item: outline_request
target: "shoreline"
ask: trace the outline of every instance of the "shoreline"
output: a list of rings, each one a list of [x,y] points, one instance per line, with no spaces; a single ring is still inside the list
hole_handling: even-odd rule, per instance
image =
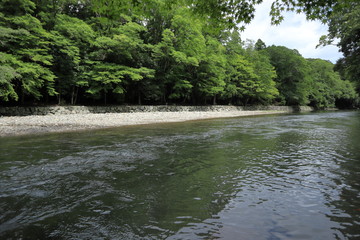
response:
[[[161,123],[182,122],[194,120],[198,120],[224,118],[240,117],[251,116],[289,113],[289,111],[281,110],[255,110],[251,111],[203,111],[181,112],[145,112],[123,113],[98,113],[76,114],[50,115],[41,115],[0,117],[0,137],[30,135],[63,132],[71,132],[94,129],[100,129],[116,127],[141,125]]]

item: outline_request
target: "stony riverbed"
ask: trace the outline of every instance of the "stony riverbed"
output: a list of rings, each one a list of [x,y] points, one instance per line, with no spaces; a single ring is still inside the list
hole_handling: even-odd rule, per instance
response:
[[[114,127],[145,124],[172,122],[217,118],[246,116],[270,114],[285,113],[290,112],[285,110],[259,110],[255,111],[212,111],[158,112],[145,112],[123,113],[70,114],[41,115],[0,117],[0,136],[8,136],[30,134],[54,132],[61,132]]]

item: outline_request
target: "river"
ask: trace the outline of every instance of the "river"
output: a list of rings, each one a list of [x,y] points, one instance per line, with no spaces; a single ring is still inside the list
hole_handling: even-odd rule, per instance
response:
[[[43,135],[0,138],[0,239],[236,239],[360,239],[360,112],[353,111],[312,113],[234,118],[116,128],[112,129]]]

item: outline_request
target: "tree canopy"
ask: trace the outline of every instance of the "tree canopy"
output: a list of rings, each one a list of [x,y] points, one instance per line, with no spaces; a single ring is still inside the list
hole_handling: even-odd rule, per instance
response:
[[[360,89],[360,45],[360,2],[353,2],[350,8],[345,8],[340,10],[336,13],[331,16],[329,20],[329,33],[326,39],[329,40],[326,43],[330,44],[334,41],[338,41],[336,45],[340,48],[340,50],[343,54],[343,58],[339,59],[337,63],[337,70],[340,72],[344,79],[348,79],[352,81],[357,83],[358,92]]]
[[[345,54],[343,59],[337,64],[338,73],[334,71],[332,63],[320,60],[306,60],[297,51],[278,46],[268,46],[261,40],[246,42],[241,39],[241,33],[234,27],[238,24],[247,23],[254,17],[254,7],[263,0],[123,0],[115,1],[93,0],[61,0],[57,1],[37,0],[1,0],[0,8],[0,104],[128,104],[165,104],[169,103],[204,104],[214,103],[227,104],[310,104],[319,108],[338,105],[347,106],[356,104],[357,95],[352,81],[358,80],[358,46],[357,23],[358,5],[349,0],[296,0],[275,0],[272,9],[273,23],[281,22],[281,12],[287,10],[303,12],[312,20],[321,12],[321,19],[329,23],[331,36],[323,41],[327,43],[333,38],[340,37],[339,45]],[[353,4],[353,9],[344,8],[348,4]],[[351,21],[351,28],[344,23]]]

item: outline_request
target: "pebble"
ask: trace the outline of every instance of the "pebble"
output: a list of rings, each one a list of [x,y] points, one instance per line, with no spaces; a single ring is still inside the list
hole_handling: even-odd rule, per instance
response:
[[[289,111],[275,110],[260,110],[258,111],[228,111],[176,112],[145,112],[123,113],[101,113],[53,115],[14,116],[10,117],[0,117],[0,136],[8,136],[34,134],[53,132],[62,132],[75,131],[89,129],[95,129],[126,126],[133,125],[147,124],[171,122],[179,122],[193,120],[234,117],[257,115],[284,113]]]

